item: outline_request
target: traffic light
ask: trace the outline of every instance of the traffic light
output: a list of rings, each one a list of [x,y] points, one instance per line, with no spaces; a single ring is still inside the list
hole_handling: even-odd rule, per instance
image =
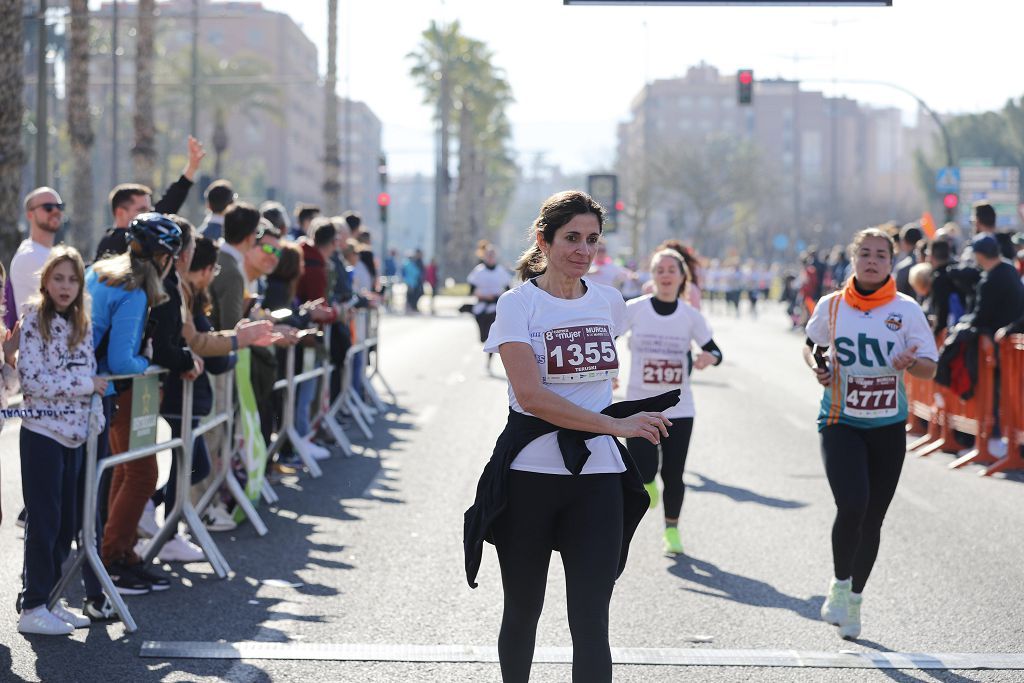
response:
[[[377,197],[377,201],[380,212],[380,220],[382,224],[387,224],[387,217],[388,207],[390,203],[390,195],[386,192],[380,192]]]
[[[752,69],[740,69],[737,74],[738,98],[739,105],[748,105],[752,104],[754,78]]]
[[[954,220],[959,201],[959,196],[955,193],[946,193],[943,198],[943,205],[946,211],[946,222]]]

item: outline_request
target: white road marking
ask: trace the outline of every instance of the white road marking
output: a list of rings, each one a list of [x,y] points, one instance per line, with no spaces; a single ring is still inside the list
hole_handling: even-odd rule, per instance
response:
[[[843,650],[836,652],[820,651],[681,648],[612,648],[612,653],[613,664],[627,665],[726,666],[811,668],[910,669],[930,670],[971,669],[1024,669],[1024,653],[911,653]],[[250,641],[231,643],[180,641],[144,641],[140,650],[140,657],[167,659],[174,658],[201,659],[355,661],[413,662],[497,662],[497,648],[493,646],[380,644],[290,643]],[[535,663],[572,663],[572,649],[567,647],[537,647],[534,656]],[[227,673],[232,674],[237,664]]]

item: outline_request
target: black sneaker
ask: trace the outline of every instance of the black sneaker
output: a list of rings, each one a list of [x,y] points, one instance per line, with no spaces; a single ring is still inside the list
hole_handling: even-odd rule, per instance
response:
[[[82,613],[89,618],[92,623],[99,623],[120,621],[120,616],[118,615],[111,602],[105,595],[93,598],[85,598],[82,609]]]
[[[170,580],[161,575],[151,571],[142,563],[132,565],[128,565],[127,568],[138,580],[143,581],[149,584],[151,590],[157,592],[170,589]]]
[[[134,572],[130,566],[122,563],[113,563],[106,568],[111,578],[118,593],[122,595],[143,595],[148,593],[153,589],[150,582],[140,577]]]

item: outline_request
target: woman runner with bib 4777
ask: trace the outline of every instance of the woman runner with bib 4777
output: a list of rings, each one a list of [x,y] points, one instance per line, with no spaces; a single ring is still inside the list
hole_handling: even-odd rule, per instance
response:
[[[821,613],[823,620],[839,627],[841,638],[856,639],[861,631],[862,593],[878,553],[881,527],[898,483],[906,451],[905,426],[908,409],[903,377],[904,371],[920,378],[934,377],[938,352],[924,312],[914,300],[898,292],[891,276],[894,241],[882,230],[870,228],[857,232],[852,247],[853,275],[841,290],[820,298],[806,327],[805,359],[824,389],[818,421],[823,462],[837,508],[832,534],[834,573]]]

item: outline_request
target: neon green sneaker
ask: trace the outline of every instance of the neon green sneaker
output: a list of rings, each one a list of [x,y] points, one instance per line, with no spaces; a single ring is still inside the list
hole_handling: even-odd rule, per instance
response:
[[[667,527],[664,532],[664,553],[672,555],[680,555],[684,552],[680,537],[679,531],[677,527]]]
[[[851,592],[851,579],[841,580],[832,577],[829,587],[828,595],[821,608],[821,619],[827,623],[837,626],[841,626],[847,617]]]
[[[861,615],[862,595],[853,593],[850,593],[848,601],[848,608],[846,617],[839,626],[839,633],[842,638],[848,640],[853,640],[859,637],[861,630]]]
[[[659,500],[659,493],[655,480],[644,484],[644,487],[648,493],[650,498],[649,509],[654,509],[658,506]]]

